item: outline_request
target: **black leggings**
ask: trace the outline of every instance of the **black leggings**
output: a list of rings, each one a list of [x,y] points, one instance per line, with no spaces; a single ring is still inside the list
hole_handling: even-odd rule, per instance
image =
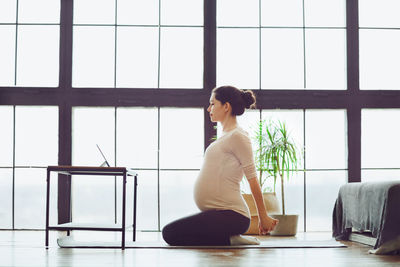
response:
[[[230,245],[230,236],[241,234],[248,230],[250,223],[250,219],[232,210],[209,210],[171,222],[163,228],[162,232],[164,240],[170,245],[181,246],[191,246],[195,245],[199,246],[216,245]]]

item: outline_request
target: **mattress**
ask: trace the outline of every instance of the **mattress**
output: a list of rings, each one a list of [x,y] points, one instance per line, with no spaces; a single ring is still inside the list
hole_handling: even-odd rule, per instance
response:
[[[348,240],[353,228],[360,232],[367,231],[371,232],[372,236],[377,239],[373,249],[377,249],[387,242],[397,240],[400,235],[400,181],[396,182],[390,181],[386,182],[349,183],[341,186],[338,196],[336,200],[333,212],[333,224],[332,222],[333,237],[337,240]]]

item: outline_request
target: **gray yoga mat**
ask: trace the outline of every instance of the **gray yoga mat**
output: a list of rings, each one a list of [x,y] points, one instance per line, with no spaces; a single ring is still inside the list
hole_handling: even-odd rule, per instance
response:
[[[281,240],[275,238],[270,240],[261,240],[261,245],[249,245],[227,246],[170,246],[164,242],[160,241],[148,242],[150,241],[138,241],[136,242],[128,241],[124,244],[126,248],[143,248],[150,249],[148,248],[167,249],[237,249],[250,249],[273,248],[330,248],[347,247],[347,246],[334,240],[299,240],[293,239],[289,240],[284,238]],[[77,241],[70,237],[64,237],[57,240],[58,245],[63,248],[121,248],[121,242],[117,241],[113,242],[87,241]]]

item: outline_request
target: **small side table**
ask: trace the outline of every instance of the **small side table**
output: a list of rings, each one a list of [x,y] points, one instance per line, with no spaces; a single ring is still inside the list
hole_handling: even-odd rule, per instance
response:
[[[126,219],[126,187],[127,177],[134,177],[134,187],[133,210],[133,242],[136,238],[136,223],[137,177],[138,176],[133,170],[122,167],[100,167],[78,166],[48,166],[47,171],[47,181],[46,204],[46,230],[45,245],[48,249],[49,239],[49,230],[57,230],[61,231],[80,230],[105,231],[122,231],[121,249],[125,249],[125,230],[131,226],[126,226],[125,217]],[[93,175],[116,176],[121,176],[123,180],[122,187],[122,220],[121,224],[100,225],[92,224],[85,224],[69,222],[52,226],[49,225],[50,187],[50,182],[51,172],[67,175]]]

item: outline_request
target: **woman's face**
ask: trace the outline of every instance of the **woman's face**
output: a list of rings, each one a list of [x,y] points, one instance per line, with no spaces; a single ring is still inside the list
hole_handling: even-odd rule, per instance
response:
[[[223,121],[223,120],[226,116],[228,109],[228,105],[227,103],[223,104],[218,100],[215,98],[215,94],[213,93],[210,98],[210,104],[207,110],[209,112],[211,121],[214,122]]]

